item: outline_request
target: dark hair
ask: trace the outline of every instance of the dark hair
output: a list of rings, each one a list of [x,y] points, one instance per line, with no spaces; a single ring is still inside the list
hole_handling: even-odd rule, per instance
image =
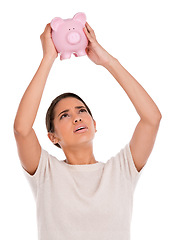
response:
[[[56,97],[51,103],[51,104],[48,109],[46,115],[46,125],[47,131],[53,133],[54,131],[54,126],[53,121],[55,116],[54,116],[55,114],[54,109],[58,102],[65,98],[71,97],[75,98],[79,100],[84,104],[92,118],[93,120],[93,118],[92,114],[90,110],[84,101],[77,95],[73,93],[67,92],[68,93],[64,93]],[[54,145],[58,146],[57,147],[61,148],[61,147],[58,143]]]

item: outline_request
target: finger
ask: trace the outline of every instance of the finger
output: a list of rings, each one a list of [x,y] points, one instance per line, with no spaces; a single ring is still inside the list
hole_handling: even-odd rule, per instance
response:
[[[93,31],[93,30],[89,24],[88,23],[87,21],[86,24],[85,24],[89,30],[90,32],[90,30]]]
[[[87,28],[86,26],[82,29],[85,31],[86,35],[90,35],[90,33]]]
[[[50,23],[48,23],[45,28],[43,33],[42,36],[43,37],[51,38],[52,29]]]
[[[86,22],[86,24],[85,24],[87,28],[87,30],[91,33],[95,35],[94,32],[94,31],[90,25]]]
[[[83,29],[89,41],[91,42],[93,39],[91,35],[88,31],[86,27],[83,28],[85,29]]]
[[[88,55],[89,50],[88,46],[85,50],[86,54]]]
[[[85,27],[88,33],[90,33],[90,30],[86,22]]]
[[[45,28],[45,32],[49,33],[50,31],[51,33],[51,28],[50,23],[48,23]]]
[[[96,37],[94,31],[86,21],[85,27],[86,25],[87,30],[92,36],[92,37],[96,39]]]

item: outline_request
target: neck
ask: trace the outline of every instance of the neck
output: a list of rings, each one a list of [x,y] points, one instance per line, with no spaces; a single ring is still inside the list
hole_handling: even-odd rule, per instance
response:
[[[65,154],[66,158],[65,162],[72,165],[77,165],[90,164],[97,163],[97,161],[95,159],[93,152],[93,145],[87,146],[83,145],[85,146],[76,146],[74,149],[73,147],[68,149],[63,149],[63,150]]]

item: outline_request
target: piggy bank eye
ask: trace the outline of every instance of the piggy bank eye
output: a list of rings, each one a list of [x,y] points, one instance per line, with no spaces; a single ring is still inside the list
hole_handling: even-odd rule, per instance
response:
[[[74,27],[73,29],[75,29]]]
[[[69,28],[69,30],[70,30],[70,29]]]

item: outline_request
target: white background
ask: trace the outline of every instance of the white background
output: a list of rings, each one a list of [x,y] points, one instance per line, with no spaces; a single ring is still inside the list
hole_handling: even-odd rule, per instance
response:
[[[170,176],[169,172],[170,166],[169,150],[170,146],[169,138],[170,130],[170,110],[169,105],[170,101],[169,84],[170,76],[169,72],[170,46],[169,28],[170,18],[168,1],[147,0],[139,1],[132,0],[102,1],[93,0],[52,1],[34,0],[26,1],[17,0],[3,2],[0,7],[0,85],[0,104],[1,111],[0,124],[1,128],[0,187],[1,192],[0,203],[0,239],[11,239],[24,240],[37,239],[36,212],[35,204],[30,187],[23,174],[17,152],[13,131],[13,123],[18,106],[22,96],[38,67],[42,57],[42,51],[40,36],[46,26],[54,17],[71,18],[78,12],[84,12],[87,17],[87,21],[95,31],[98,42],[112,55],[117,58],[124,67],[130,72],[145,89],[157,105],[163,115],[155,144],[135,191],[131,233],[131,240],[170,239],[169,225],[170,221]],[[60,149],[52,145],[47,136],[45,124],[45,116],[48,106],[55,97],[64,92],[73,92],[79,95],[89,106],[97,123],[97,131],[94,141],[94,153],[97,160],[105,162],[129,142],[139,120],[139,116],[130,100],[122,88],[106,69],[96,65],[85,56],[77,58],[72,55],[71,59],[62,61],[57,58],[50,72],[34,127],[42,147],[61,160],[65,157]]]

